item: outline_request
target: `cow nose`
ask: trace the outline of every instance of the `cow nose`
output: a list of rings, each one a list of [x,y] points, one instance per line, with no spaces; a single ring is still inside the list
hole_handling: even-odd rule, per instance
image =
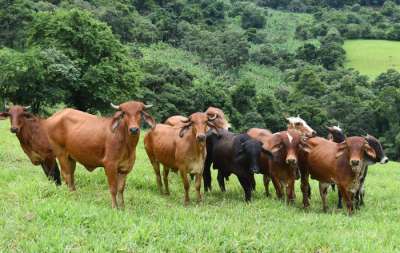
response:
[[[11,133],[18,133],[19,129],[15,127],[11,127],[13,128],[10,128]]]
[[[289,158],[291,159],[287,159],[286,162],[288,165],[296,165],[297,164],[297,160],[293,158]]]
[[[382,158],[383,159],[379,162],[382,164],[385,164],[389,162],[389,161],[388,157],[386,157]]]
[[[313,138],[314,137],[317,136],[317,132],[315,131],[314,130],[311,134]]]
[[[133,127],[129,129],[132,135],[134,135],[138,134],[139,130],[139,128],[135,127]]]
[[[360,161],[358,160],[351,160],[351,165],[354,166],[358,166]]]
[[[200,142],[204,142],[206,139],[206,135],[204,134],[200,134],[197,136],[197,140]]]
[[[260,173],[260,169],[258,167],[254,167],[250,170],[254,173]]]

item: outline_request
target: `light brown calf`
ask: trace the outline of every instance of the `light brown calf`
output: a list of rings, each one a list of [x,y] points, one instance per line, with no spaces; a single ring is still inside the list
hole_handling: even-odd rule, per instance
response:
[[[206,113],[197,112],[191,115],[187,120],[183,121],[183,125],[179,127],[174,127],[163,124],[157,124],[156,127],[147,133],[144,139],[145,148],[148,156],[151,162],[157,178],[157,185],[162,194],[162,184],[160,172],[160,163],[164,165],[163,176],[166,194],[169,194],[168,180],[168,176],[170,168],[178,170],[181,176],[183,182],[185,193],[184,201],[185,205],[189,203],[189,183],[187,173],[195,174],[195,186],[197,194],[197,200],[201,201],[201,195],[200,191],[202,175],[206,156],[206,133],[210,127],[216,129],[212,122],[214,119],[208,117]]]

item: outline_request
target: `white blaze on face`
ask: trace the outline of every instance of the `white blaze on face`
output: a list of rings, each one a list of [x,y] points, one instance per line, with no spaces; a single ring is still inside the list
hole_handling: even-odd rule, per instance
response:
[[[336,130],[336,131],[343,132],[343,130],[338,126],[333,126],[332,128]]]
[[[303,126],[309,133],[313,133],[314,131],[303,119],[298,116],[296,117],[291,117],[287,118],[287,119],[291,125],[295,126],[296,124],[300,124],[299,123],[303,125]]]
[[[292,143],[293,137],[289,134],[291,133],[287,132],[287,136],[289,140],[289,143]]]

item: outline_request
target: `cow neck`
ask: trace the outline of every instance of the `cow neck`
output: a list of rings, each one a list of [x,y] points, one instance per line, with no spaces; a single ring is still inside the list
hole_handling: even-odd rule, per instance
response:
[[[39,138],[40,134],[39,133],[41,125],[41,120],[36,117],[32,117],[34,118],[24,120],[24,123],[20,130],[16,135],[19,140],[21,144],[30,145],[35,138]]]
[[[124,120],[122,120],[121,125],[117,131],[119,130],[120,134],[121,132],[122,141],[124,144],[126,148],[128,156],[131,156],[135,150],[136,145],[135,145],[138,141],[139,135],[140,137],[140,131],[138,135],[134,136],[129,133],[128,125],[126,124]],[[127,138],[124,138],[125,135],[127,135]]]
[[[197,155],[196,157],[202,157],[200,158],[205,159],[206,153],[206,145],[205,141],[203,145],[199,145],[199,143],[197,142],[195,134],[194,135],[192,130],[191,129],[189,139],[191,142],[191,146],[192,146],[194,151],[195,151]]]

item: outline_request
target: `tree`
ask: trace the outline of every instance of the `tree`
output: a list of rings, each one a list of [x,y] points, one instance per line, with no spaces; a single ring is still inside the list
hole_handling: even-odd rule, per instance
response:
[[[266,19],[263,13],[260,9],[251,6],[247,6],[243,11],[242,15],[241,16],[241,25],[243,29],[254,28],[261,28],[265,27]]]
[[[100,110],[109,109],[109,101],[121,102],[125,100],[131,99],[130,94],[134,94],[138,87],[140,74],[137,64],[127,57],[127,51],[112,33],[110,28],[105,24],[97,20],[89,12],[73,9],[71,10],[58,10],[54,12],[43,12],[35,14],[33,21],[29,29],[29,34],[27,45],[30,47],[38,46],[44,49],[49,48],[55,48],[60,51],[73,61],[80,75],[76,85],[68,87],[67,93],[70,94],[66,101],[70,105],[74,106],[81,110]]]
[[[42,104],[53,105],[64,100],[68,93],[68,89],[75,87],[79,78],[79,69],[75,67],[73,62],[59,50],[52,48],[43,50],[39,48],[34,47],[22,53],[14,50],[5,48],[0,51],[0,89],[5,97],[17,104],[28,105],[32,106],[32,110],[37,113]]]

